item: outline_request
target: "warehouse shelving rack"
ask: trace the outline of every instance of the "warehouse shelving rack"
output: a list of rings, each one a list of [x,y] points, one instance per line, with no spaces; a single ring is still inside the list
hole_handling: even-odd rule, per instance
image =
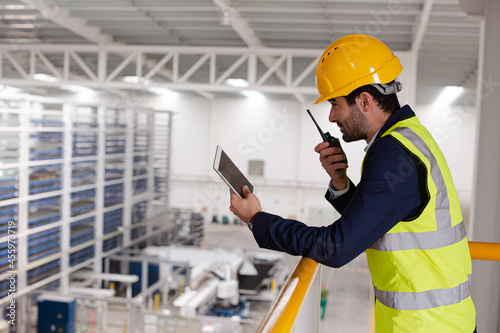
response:
[[[84,267],[91,265],[96,273],[102,270],[103,258],[153,234],[155,229],[150,223],[168,209],[168,166],[170,150],[171,112],[129,107],[111,107],[104,105],[81,105],[67,100],[30,96],[14,98],[0,98],[0,206],[0,306],[5,307],[12,298],[12,287],[7,279],[12,272],[16,274],[15,290],[18,318],[27,312],[22,296],[38,289],[52,289],[58,287],[63,292],[68,289],[70,273]],[[8,256],[9,245],[15,248],[13,259]],[[157,128],[162,131],[156,136]]]

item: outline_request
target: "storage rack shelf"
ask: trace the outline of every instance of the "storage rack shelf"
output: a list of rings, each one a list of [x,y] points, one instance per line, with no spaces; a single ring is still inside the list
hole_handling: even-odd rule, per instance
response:
[[[79,105],[70,101],[42,97],[24,96],[20,98],[0,98],[0,129],[3,133],[0,144],[0,277],[15,269],[17,273],[17,295],[24,295],[37,288],[50,289],[68,286],[70,270],[92,264],[96,270],[102,269],[103,258],[141,236],[153,235],[155,230],[142,223],[158,211],[158,207],[168,207],[168,173],[169,149],[171,112],[100,105]],[[14,267],[8,259],[9,234],[14,234],[16,242],[16,258]],[[0,284],[0,305],[5,306],[8,301],[9,282],[4,278]],[[160,128],[161,136],[155,133]]]

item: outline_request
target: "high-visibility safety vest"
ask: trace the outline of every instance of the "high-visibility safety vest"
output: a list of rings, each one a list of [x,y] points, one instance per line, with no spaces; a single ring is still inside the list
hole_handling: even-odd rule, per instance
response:
[[[401,221],[366,250],[368,265],[372,276],[376,298],[375,313],[375,329],[377,333],[458,332],[472,333],[475,328],[475,308],[471,298],[471,259],[462,215],[457,194],[445,158],[431,135],[420,123],[415,115],[397,123],[381,136],[391,136],[405,148],[410,155],[422,162],[426,170],[426,186],[428,202],[416,218]],[[388,181],[404,181],[405,173],[409,170],[402,165],[400,175],[387,175]]]

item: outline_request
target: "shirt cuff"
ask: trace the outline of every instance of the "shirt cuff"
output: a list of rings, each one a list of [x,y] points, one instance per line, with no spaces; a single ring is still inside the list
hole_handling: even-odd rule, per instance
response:
[[[348,192],[350,187],[350,182],[348,182],[347,186],[345,189],[341,190],[335,190],[335,189],[331,180],[330,180],[329,184],[329,188],[328,188],[332,197],[332,198],[336,198]]]
[[[260,213],[260,211],[256,213],[255,213],[247,224],[249,229],[253,232],[253,223],[258,213]]]

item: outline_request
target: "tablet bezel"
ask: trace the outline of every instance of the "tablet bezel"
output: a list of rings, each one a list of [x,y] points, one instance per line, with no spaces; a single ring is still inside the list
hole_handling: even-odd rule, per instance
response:
[[[240,194],[223,174],[220,169],[221,156],[223,152],[224,153],[234,168],[234,170],[238,171],[238,172],[245,181],[245,185],[247,185],[252,193],[253,191],[254,186],[253,185],[248,179],[239,169],[230,158],[228,154],[224,152],[224,151],[220,145],[217,145],[216,153],[215,155],[213,167],[216,172],[224,181],[229,187],[238,197],[242,198],[242,195]]]

